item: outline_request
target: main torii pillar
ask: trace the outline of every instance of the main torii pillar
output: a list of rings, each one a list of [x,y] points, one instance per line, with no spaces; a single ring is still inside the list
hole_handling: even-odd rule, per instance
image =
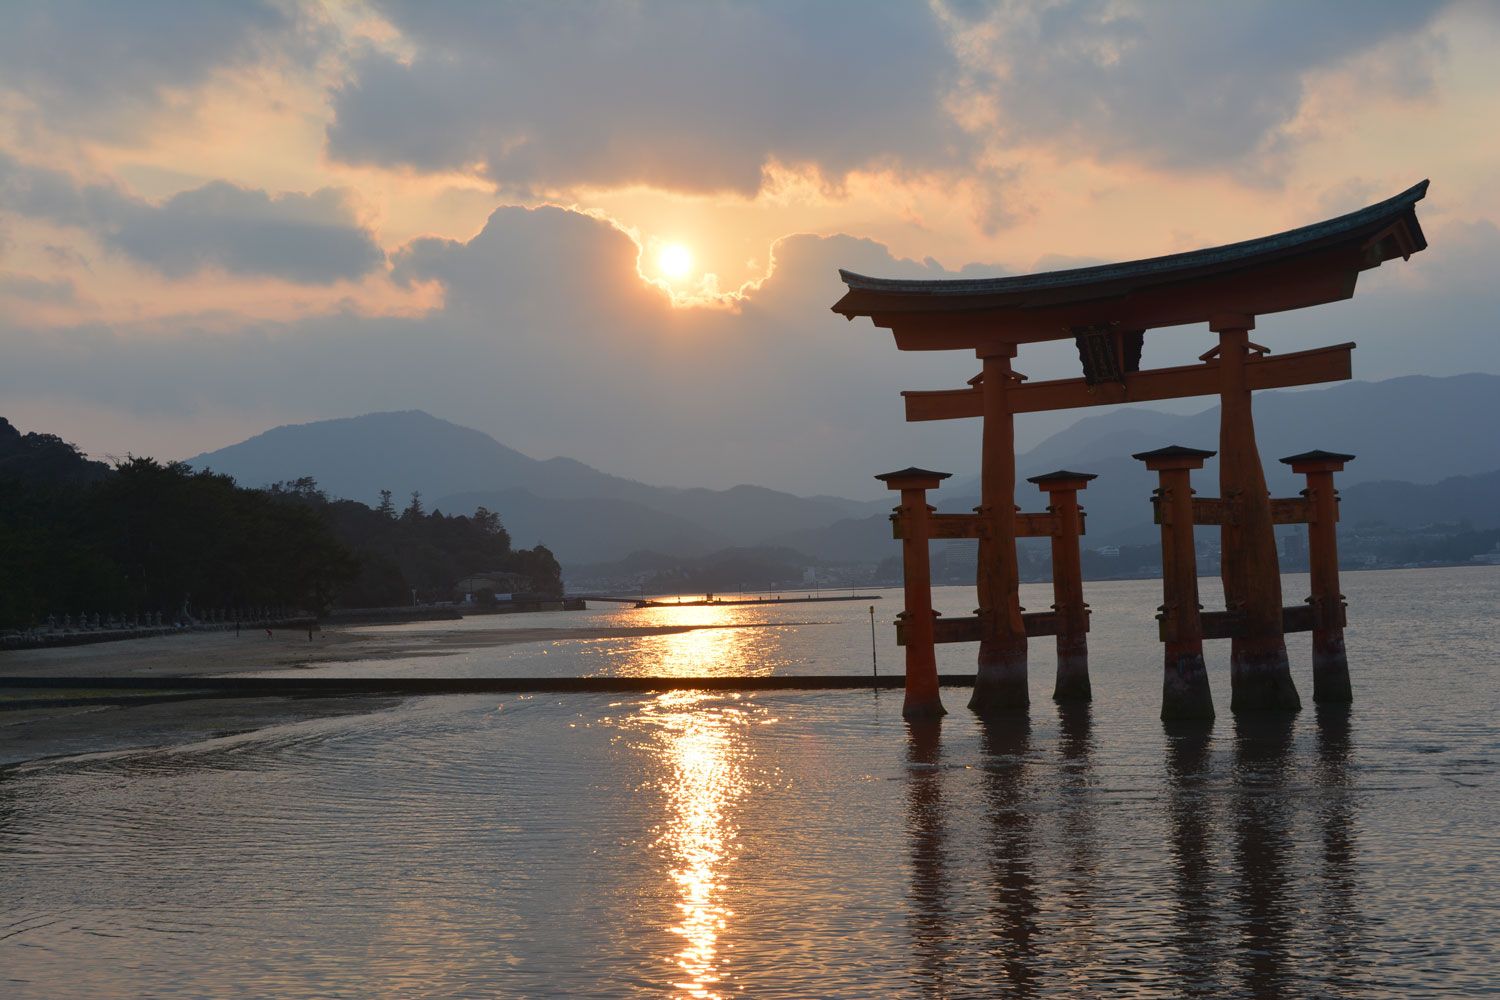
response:
[[[983,418],[977,617],[970,624],[954,621],[936,641],[980,640],[973,708],[984,713],[1024,710],[1027,705],[1026,624],[1020,608],[1016,550],[1014,416],[1020,413],[1208,395],[1220,398],[1221,541],[1231,651],[1232,705],[1236,711],[1295,710],[1301,705],[1287,667],[1273,512],[1254,435],[1251,394],[1256,390],[1350,379],[1352,343],[1274,356],[1248,339],[1258,317],[1352,298],[1359,273],[1427,247],[1414,207],[1427,191],[1426,180],[1395,197],[1337,218],[1246,242],[1138,261],[1006,278],[929,281],[873,278],[840,270],[848,291],[832,309],[850,319],[860,315],[893,332],[898,350],[971,350],[982,362],[983,372],[964,389],[904,393],[908,421]],[[1142,371],[1144,336],[1153,329],[1206,323],[1219,342],[1195,364]],[[1012,366],[1021,344],[1072,339],[1083,369],[1083,378],[1028,383]]]
[[[1221,525],[1221,571],[1227,610],[1243,617],[1242,632],[1231,639],[1231,711],[1299,710],[1302,705],[1290,672],[1283,631],[1281,583],[1269,494],[1256,442],[1246,366],[1254,350],[1259,357],[1268,352],[1248,340],[1255,318],[1241,314],[1222,314],[1210,318],[1209,328],[1220,335],[1218,349],[1221,411],[1219,461],[1220,494],[1231,510]]]
[[[1016,547],[1014,431],[1014,416],[1008,395],[1017,378],[1011,367],[1015,346],[1003,345],[984,356],[980,386],[983,396],[981,471],[981,505],[976,509],[982,526],[978,541],[977,594],[981,636],[977,661],[976,682],[968,707],[982,714],[1025,711],[1029,707],[1028,642],[1019,599],[1019,571]]]

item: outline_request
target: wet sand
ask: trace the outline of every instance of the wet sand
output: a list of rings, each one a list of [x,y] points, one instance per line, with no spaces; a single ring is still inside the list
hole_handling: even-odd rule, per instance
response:
[[[246,629],[238,636],[231,632],[189,633],[78,646],[0,652],[0,676],[61,677],[161,676],[206,677],[373,659],[379,660],[426,656],[439,656],[513,644],[674,634],[702,628],[734,627],[720,624],[704,626],[657,626],[545,628],[499,628],[479,630],[386,631],[366,626],[315,631],[310,641],[306,631],[281,630],[267,638],[263,630]]]
[[[384,630],[367,626],[337,627],[315,632],[281,630],[268,637],[263,630],[189,633],[58,648],[0,652],[0,687],[6,677],[106,678],[131,676],[184,677],[183,692],[191,691],[191,679],[361,660],[435,656],[521,643],[600,639],[680,633],[713,626],[502,628],[478,630]],[[383,697],[226,699],[195,697],[183,700],[109,690],[105,680],[97,691],[33,689],[0,693],[0,768],[38,759],[188,743],[305,718],[380,710],[401,700]],[[59,698],[76,704],[45,704]]]
[[[300,698],[270,697],[251,699],[144,700],[123,704],[103,702],[91,705],[15,708],[0,712],[0,780],[5,768],[33,761],[188,744],[301,720],[379,711],[402,701],[395,697]]]

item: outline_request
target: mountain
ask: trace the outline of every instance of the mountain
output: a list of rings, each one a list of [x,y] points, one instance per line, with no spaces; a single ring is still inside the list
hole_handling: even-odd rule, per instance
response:
[[[679,556],[699,556],[716,547],[757,544],[770,535],[823,527],[849,515],[867,513],[871,504],[827,496],[806,498],[749,484],[722,490],[658,487],[607,474],[570,458],[532,459],[483,433],[413,410],[281,426],[232,446],[188,459],[189,465],[231,474],[242,484],[254,486],[312,476],[328,494],[375,503],[381,489],[391,489],[400,505],[412,491],[421,491],[427,508],[466,514],[480,504],[498,512],[519,545],[547,544],[563,563],[611,560],[646,547]]]
[[[455,493],[523,487],[549,495],[570,496],[603,495],[641,485],[613,477],[565,457],[542,462],[507,447],[482,432],[445,421],[421,411],[401,411],[277,427],[235,445],[187,459],[189,465],[231,474],[244,485],[257,486],[312,475],[329,494],[374,505],[381,489],[391,489],[400,502],[412,491],[422,492],[430,508],[435,498]]]
[[[445,498],[435,507],[449,513],[473,511],[481,505],[499,514],[516,547],[527,548],[543,543],[564,566],[618,560],[635,551],[643,549],[695,558],[732,545],[729,538],[690,520],[628,500],[608,498],[570,498],[540,497],[524,489],[456,494]]]
[[[1467,522],[1477,529],[1500,528],[1500,470],[1479,475],[1452,477],[1430,485],[1391,481],[1380,481],[1358,484],[1341,490],[1340,518],[1343,523],[1353,525],[1365,522],[1382,522],[1394,527],[1411,528],[1434,523],[1453,524]]]

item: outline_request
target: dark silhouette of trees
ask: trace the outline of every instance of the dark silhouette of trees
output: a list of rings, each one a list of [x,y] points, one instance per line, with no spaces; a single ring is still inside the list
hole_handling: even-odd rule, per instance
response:
[[[354,554],[331,534],[325,520],[312,505],[287,503],[270,492],[238,488],[230,477],[131,456],[102,478],[87,484],[9,480],[0,492],[0,620],[11,625],[33,622],[48,613],[189,614],[207,609],[274,605],[322,611],[358,569]],[[316,491],[309,480],[300,488]]]
[[[554,556],[543,545],[530,550],[514,550],[498,515],[481,507],[472,516],[419,513],[410,507],[394,520],[356,501],[306,498],[282,484],[271,488],[322,507],[335,537],[359,555],[359,571],[337,596],[337,607],[366,607],[410,604],[413,588],[422,600],[446,600],[453,596],[454,584],[467,577],[493,572],[520,574],[530,580],[530,592],[542,595],[561,595],[563,588],[560,569]]]
[[[561,569],[547,548],[515,551],[498,515],[480,507],[472,517],[423,513],[419,493],[398,518],[384,490],[380,507],[329,498],[310,476],[258,490],[239,487],[230,476],[132,456],[110,468],[86,459],[73,447],[49,435],[21,435],[0,419],[0,628],[33,625],[53,613],[200,615],[206,610],[275,605],[321,613],[332,607],[408,605],[413,588],[426,600],[449,600],[459,579],[491,571],[525,575],[537,595],[562,593]]]

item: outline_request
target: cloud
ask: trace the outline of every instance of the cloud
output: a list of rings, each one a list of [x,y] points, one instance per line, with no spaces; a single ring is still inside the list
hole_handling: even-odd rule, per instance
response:
[[[292,6],[268,0],[133,0],[127,3],[92,3],[81,0],[49,0],[45,3],[7,4],[0,39],[0,92],[8,91],[43,124],[66,123],[67,132],[131,139],[141,116],[158,111],[223,69],[266,59],[272,54],[308,58],[317,50],[310,37],[314,33]]]
[[[344,193],[336,189],[272,194],[217,181],[177,194],[157,205],[106,184],[82,184],[62,171],[22,164],[0,151],[0,210],[89,231],[104,245],[170,278],[182,278],[210,268],[238,275],[276,278],[296,283],[320,285],[358,278],[384,265],[384,254],[370,231],[356,220]]]
[[[463,6],[375,0],[400,37],[400,54],[368,47],[352,57],[346,81],[335,90],[327,149],[340,161],[438,172],[475,172],[509,190],[532,193],[637,184],[688,191],[757,192],[768,163],[814,165],[834,181],[857,169],[936,171],[971,177],[990,193],[977,212],[981,229],[990,235],[1014,222],[1014,208],[999,194],[1024,170],[1028,150],[1140,163],[1156,169],[1256,173],[1299,140],[1298,120],[1316,76],[1380,51],[1382,69],[1363,68],[1360,88],[1408,98],[1428,91],[1440,51],[1429,30],[1444,0],[1382,0],[1349,7],[1279,1],[1249,4],[1150,3],[1127,0],[862,5],[688,2],[564,4],[537,2]],[[1022,156],[997,170],[993,156]]]
[[[175,195],[159,206],[133,206],[110,236],[111,245],[169,277],[182,277],[211,266],[231,273],[273,277],[298,283],[321,284],[357,278],[381,266],[385,256],[370,232],[357,223],[342,191],[326,188],[308,194],[288,192],[273,195],[219,181]]]
[[[77,301],[77,290],[72,280],[66,278],[46,279],[20,273],[0,272],[0,297],[9,297],[28,302],[43,304],[69,304]]]
[[[414,51],[408,60],[371,49],[354,59],[348,80],[336,93],[327,146],[342,161],[438,171],[476,171],[503,185],[542,190],[574,186],[642,184],[692,191],[757,191],[767,162],[814,163],[832,177],[885,160],[918,165],[952,162],[956,148],[969,142],[939,107],[951,83],[952,62],[940,24],[919,4],[714,3],[691,0],[631,3],[558,4],[549,0],[501,4],[447,5],[381,0],[376,4]]]
[[[1053,0],[1049,2],[951,3],[944,7],[965,72],[965,101],[989,106],[1004,144],[1040,144],[1074,155],[1085,153],[1104,159],[1127,159],[1165,169],[1237,168],[1243,159],[1275,152],[1291,140],[1288,130],[1302,106],[1310,74],[1339,65],[1390,41],[1411,41],[1386,83],[1410,96],[1428,87],[1432,48],[1420,36],[1445,4],[1437,1],[1391,0],[1350,5],[1285,1],[1257,3],[1176,3],[1103,0]]]
[[[842,265],[885,274],[949,275],[934,263],[897,260],[879,243],[847,237],[797,236],[777,245],[777,271],[737,311],[673,309],[665,292],[639,279],[634,240],[604,220],[561,208],[504,208],[469,242],[418,239],[393,256],[396,281],[439,282],[445,291],[443,306],[418,320],[334,313],[286,323],[249,323],[225,332],[185,318],[168,330],[119,325],[0,332],[0,393],[13,400],[70,398],[165,422],[191,423],[196,414],[276,413],[277,422],[417,407],[479,428],[539,458],[562,454],[650,482],[727,486],[742,481],[873,492],[867,475],[911,461],[898,390],[962,383],[973,359],[897,354],[886,331],[851,324],[828,309],[842,291],[836,269]],[[971,443],[963,432],[943,435],[948,447],[919,452],[934,461]],[[194,440],[191,451],[224,443]]]

